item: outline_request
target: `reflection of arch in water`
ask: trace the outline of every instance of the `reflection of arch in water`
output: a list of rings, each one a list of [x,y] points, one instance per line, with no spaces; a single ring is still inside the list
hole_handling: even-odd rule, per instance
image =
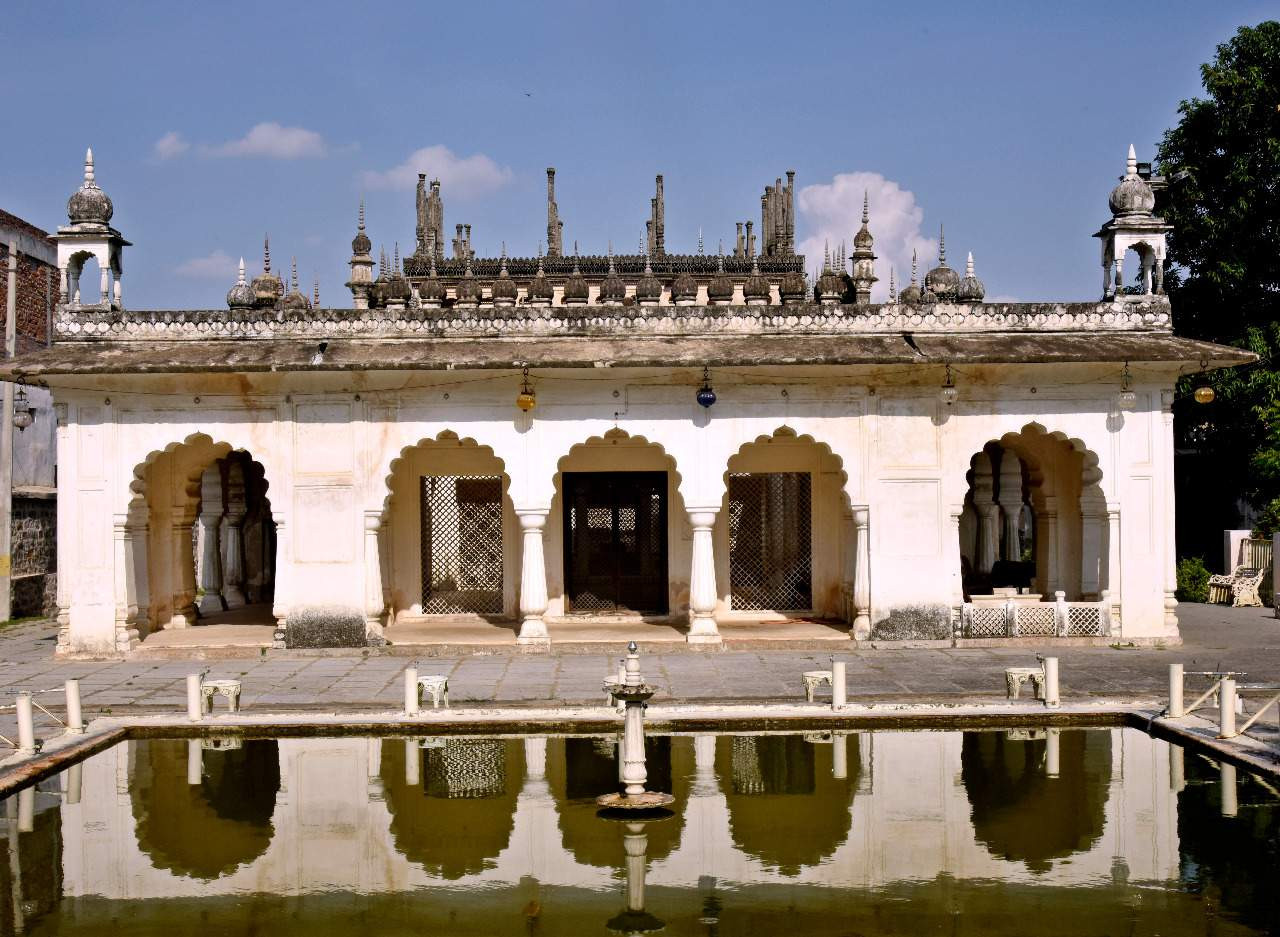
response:
[[[395,846],[406,858],[451,881],[492,868],[496,857],[508,846],[515,819],[516,804],[526,771],[521,743],[498,739],[447,738],[432,740],[436,747],[417,748],[419,785],[411,787],[406,783],[405,756],[407,747],[404,739],[382,739],[380,774],[392,818],[390,827]]]
[[[994,857],[1023,862],[1032,872],[1047,872],[1052,861],[1091,849],[1103,833],[1111,772],[1111,737],[1107,730],[1062,730],[1059,735],[1059,776],[1050,779],[1045,772],[1046,739],[1012,739],[1006,732],[965,732],[962,741],[961,778],[971,805],[975,836]]]
[[[731,838],[739,849],[786,875],[793,875],[830,857],[847,839],[852,823],[852,801],[860,778],[859,736],[847,736],[847,778],[833,777],[833,745],[814,742],[801,735],[774,735],[770,736],[722,736],[717,739],[715,762],[717,778],[728,805]]]
[[[547,779],[554,799],[563,846],[581,864],[604,868],[621,868],[624,860],[622,841],[617,824],[602,820],[597,815],[596,796],[619,791],[615,736],[549,739],[547,750]],[[673,793],[673,819],[646,825],[648,845],[646,854],[650,862],[667,858],[680,843],[694,762],[692,740],[686,737],[647,735],[646,740],[647,790]]]
[[[271,842],[276,798],[281,784],[277,741],[249,739],[238,748],[202,751],[202,779],[199,785],[188,784],[187,742],[168,740],[142,740],[129,743],[131,766],[131,800],[139,846],[152,860],[154,865],[185,876],[210,880],[229,873],[263,855]]]

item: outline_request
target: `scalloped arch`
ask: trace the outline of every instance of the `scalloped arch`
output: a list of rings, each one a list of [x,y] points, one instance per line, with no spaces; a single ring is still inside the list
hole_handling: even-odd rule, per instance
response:
[[[221,459],[233,451],[246,453],[263,468],[264,492],[270,490],[273,474],[268,464],[246,447],[237,446],[224,440],[216,440],[209,434],[197,431],[180,440],[171,441],[162,448],[149,451],[142,461],[135,465],[129,484],[129,511],[145,510],[146,506],[147,484],[147,473],[151,466],[162,456],[172,454],[186,446],[207,445],[213,454],[212,459]],[[184,490],[189,498],[198,498],[200,478],[205,466],[186,477]],[[278,517],[279,511],[273,507],[272,514]]]
[[[843,457],[826,442],[808,433],[798,433],[796,429],[787,424],[781,424],[771,432],[758,435],[753,439],[743,443],[727,457],[722,475],[726,492],[728,488],[729,462],[736,456],[741,454],[748,446],[768,443],[775,439],[791,439],[816,446],[824,454],[834,459],[838,467],[841,481],[840,489],[842,505],[846,508],[851,508],[852,502],[848,489],[849,476]]]
[[[398,454],[391,459],[383,476],[384,493],[381,505],[381,512],[384,516],[390,511],[394,477],[401,464],[410,452],[418,448],[441,443],[456,442],[463,448],[472,447],[493,457],[501,467],[504,496],[509,497],[510,477],[505,461],[498,455],[492,446],[478,442],[475,438],[468,436],[460,436],[456,431],[445,428],[433,436],[425,436],[401,448]]]
[[[652,440],[641,434],[632,434],[619,428],[615,427],[602,434],[593,435],[573,444],[556,462],[555,479],[555,488],[558,493],[560,487],[559,476],[564,470],[565,461],[576,451],[590,447],[594,444],[615,443],[625,440],[634,447],[652,446],[657,448],[669,465],[669,470],[674,474],[677,488],[683,498],[687,497],[683,487],[683,479],[675,458],[662,443]]]

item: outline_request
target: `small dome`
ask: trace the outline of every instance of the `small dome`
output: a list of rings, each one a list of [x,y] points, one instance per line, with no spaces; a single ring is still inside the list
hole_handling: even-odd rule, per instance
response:
[[[288,293],[285,297],[281,305],[283,310],[292,311],[303,311],[311,309],[311,304],[309,299],[303,294],[295,290]]]
[[[437,273],[434,254],[431,259],[428,277],[421,284],[418,290],[420,303],[435,307],[440,306],[446,296],[446,290]]]
[[[541,252],[539,255],[538,268],[528,287],[528,299],[531,304],[546,305],[552,302],[554,295],[553,286],[545,274]]]
[[[608,270],[606,276],[602,282],[599,294],[599,302],[606,304],[621,304],[626,298],[626,284],[617,273],[612,252],[610,252]]]
[[[237,283],[229,291],[227,295],[227,304],[230,309],[240,309],[251,308],[255,302],[255,292],[247,283],[245,277],[245,267],[243,257],[240,261]]]
[[[589,287],[579,268],[576,251],[575,252],[575,262],[571,275],[566,281],[563,292],[563,302],[570,304],[583,304],[588,302],[589,296]]]
[[[72,224],[108,224],[113,216],[113,205],[111,199],[96,185],[92,152],[90,148],[86,154],[83,185],[68,200],[68,218]]]
[[[759,272],[758,263],[754,258],[751,273],[744,285],[744,298],[748,303],[757,302],[762,300],[767,303],[771,298],[771,287],[769,281]],[[800,291],[803,292],[803,285]]]
[[[1151,214],[1155,206],[1155,195],[1149,184],[1138,175],[1135,149],[1130,144],[1127,161],[1126,174],[1110,194],[1109,205],[1113,215]]]
[[[271,270],[269,239],[264,238],[264,257],[263,272],[253,278],[251,288],[254,294],[254,306],[260,308],[268,308],[276,306],[284,290],[283,283]]]
[[[367,255],[371,250],[371,242],[366,233],[365,226],[365,221],[364,200],[362,199],[360,203],[358,218],[358,230],[356,235],[352,242],[352,249],[353,255]]]
[[[905,304],[917,304],[921,302],[922,291],[917,283],[913,281],[899,293],[898,302]]]
[[[959,282],[956,292],[956,299],[961,302],[981,302],[985,295],[985,288],[981,280],[977,278],[974,272],[974,267],[972,253],[967,258],[965,277]]]
[[[783,302],[789,304],[805,302],[808,290],[807,280],[802,272],[791,272],[783,276],[780,286],[780,295]]]
[[[636,294],[637,302],[648,305],[658,304],[662,298],[663,284],[653,273],[649,257],[646,252],[645,267],[642,275],[637,283]]]
[[[824,269],[818,279],[816,288],[819,299],[826,302],[837,301],[843,298],[847,286],[843,273],[835,271],[828,265]]]
[[[407,304],[412,294],[412,288],[410,282],[402,273],[396,272],[386,279],[382,294],[384,303],[403,302]]]
[[[873,247],[874,240],[865,223],[854,236],[854,245],[856,249],[869,249]]]
[[[722,248],[717,261],[717,272],[708,285],[708,300],[714,303],[726,303],[731,302],[735,288],[735,283],[726,273],[724,267],[723,252]]]
[[[922,304],[935,304],[939,302],[939,296],[931,290],[926,279],[926,283],[920,294],[919,301]]]
[[[925,277],[924,284],[924,293],[932,293],[935,297],[932,301],[922,298],[922,302],[946,302],[954,298],[959,284],[960,278],[958,272],[948,267],[946,262],[945,245],[945,232],[940,229],[939,254],[939,265],[928,272]]]
[[[456,305],[473,306],[478,304],[481,297],[480,287],[475,280],[471,265],[470,255],[468,255],[463,275],[459,281],[456,290]]]
[[[493,299],[495,303],[511,305],[515,303],[517,296],[517,287],[515,281],[510,277],[504,249],[498,278],[493,283],[491,289]]]
[[[676,276],[671,289],[671,298],[673,302],[691,302],[696,301],[698,290],[698,283],[689,271],[684,271]]]

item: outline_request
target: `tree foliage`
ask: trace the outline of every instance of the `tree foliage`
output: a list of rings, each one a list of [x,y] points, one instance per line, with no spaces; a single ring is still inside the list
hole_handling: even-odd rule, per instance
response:
[[[1181,102],[1179,123],[1166,132],[1156,154],[1161,171],[1170,182],[1158,210],[1174,227],[1169,240],[1169,261],[1175,266],[1165,281],[1180,334],[1243,347],[1259,354],[1260,363],[1200,377],[1195,374],[1181,381],[1175,413],[1179,443],[1211,457],[1222,482],[1259,507],[1265,517],[1280,517],[1280,291],[1280,22],[1270,21],[1242,29],[1217,48],[1214,60],[1200,68],[1206,97]],[[1190,393],[1203,382],[1215,387],[1216,400],[1207,406],[1194,403]]]

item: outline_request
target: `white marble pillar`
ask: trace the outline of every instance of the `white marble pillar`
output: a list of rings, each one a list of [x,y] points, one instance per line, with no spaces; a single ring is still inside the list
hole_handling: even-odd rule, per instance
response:
[[[975,565],[976,573],[989,574],[997,558],[1000,537],[999,522],[999,510],[994,500],[994,484],[993,471],[989,456],[984,451],[978,453],[973,459],[973,503],[979,519]]]
[[[129,545],[126,540],[125,528],[128,515],[114,515],[113,521],[114,601],[115,651],[125,655],[139,643],[139,633],[133,629],[129,620],[129,594],[128,571],[130,565],[128,555]]]
[[[871,604],[869,554],[869,508],[866,504],[853,506],[855,566],[853,588],[854,619],[852,633],[852,638],[856,640],[867,640],[871,633]]]
[[[56,449],[57,463],[68,478],[76,478],[76,451],[75,438],[68,426],[68,403],[58,402],[53,405],[56,427]],[[56,576],[56,599],[58,634],[55,653],[61,655],[69,653],[71,649],[70,636],[70,609],[72,593],[69,574]],[[71,498],[63,498],[56,502],[56,529],[69,531],[77,520],[72,510]],[[56,537],[55,546],[57,569],[70,570],[72,563],[72,538],[68,536]]]
[[[272,614],[276,621],[276,638],[274,645],[278,647],[284,647],[284,637],[291,600],[289,589],[292,579],[290,572],[290,564],[292,560],[292,554],[289,548],[289,530],[284,519],[277,518],[275,522],[276,526],[274,561],[274,588]]]
[[[169,625],[173,628],[185,628],[196,623],[194,563],[192,530],[195,518],[187,511],[179,511],[172,522],[171,529],[172,562],[173,614]]]
[[[1006,448],[1002,455],[999,478],[1000,482],[999,503],[1003,517],[1003,544],[1002,559],[1016,562],[1021,560],[1022,549],[1020,527],[1020,520],[1023,503],[1023,491],[1022,464],[1017,455]]]
[[[544,551],[543,535],[548,511],[544,509],[516,510],[522,532],[522,554],[519,605],[521,624],[517,642],[523,645],[549,647],[550,639],[544,617],[549,606]]]
[[[1107,503],[1107,524],[1108,536],[1106,564],[1106,588],[1111,604],[1111,618],[1113,634],[1123,634],[1123,625],[1121,612],[1123,599],[1122,592],[1122,561],[1121,540],[1122,534],[1120,508],[1118,503]]]
[[[1162,423],[1161,428],[1160,459],[1164,484],[1162,521],[1164,530],[1162,564],[1164,575],[1164,626],[1167,634],[1176,636],[1178,629],[1177,603],[1176,544],[1175,534],[1174,433],[1173,414],[1174,390],[1166,389],[1161,392]],[[1280,603],[1275,603],[1278,615],[1280,615]]]
[[[366,635],[373,643],[380,643],[383,639],[383,621],[386,608],[384,603],[383,566],[381,555],[379,534],[382,520],[380,512],[368,511],[364,513],[364,554],[365,588],[364,592]]]
[[[198,565],[196,570],[197,592],[197,608],[201,615],[210,615],[223,611],[225,607],[221,594],[222,576],[219,527],[223,511],[223,498],[222,475],[219,465],[215,462],[204,470],[201,477],[201,508],[197,519],[196,538],[196,554]]]
[[[1045,578],[1041,588],[1046,597],[1053,595],[1059,588],[1060,577],[1059,564],[1058,527],[1058,508],[1056,496],[1045,496],[1043,508],[1036,514],[1039,525],[1037,532],[1037,552],[1043,548],[1044,558]]]
[[[150,630],[149,533],[145,515],[140,517],[130,516],[124,528],[128,614],[130,628],[141,637],[145,637]]]
[[[100,297],[99,302],[104,305],[110,304],[110,272],[107,265],[103,264],[100,267]]]
[[[953,504],[949,510],[950,552],[952,611],[953,609],[953,628],[960,619],[964,602],[964,592],[962,554],[962,520],[965,508],[964,504]]]
[[[1106,507],[1100,495],[1088,495],[1081,498],[1082,541],[1081,546],[1081,591],[1083,600],[1095,601],[1101,592],[1106,558],[1104,554],[1107,523]]]
[[[228,465],[227,474],[225,511],[221,523],[221,536],[223,572],[222,597],[228,609],[242,607],[247,603],[243,587],[245,575],[242,527],[247,510],[243,469],[238,462],[233,461]]]
[[[718,644],[722,641],[714,615],[718,598],[716,586],[713,529],[718,509],[701,507],[689,510],[688,516],[692,529],[692,559],[689,598],[689,631],[687,637],[687,643]]]
[[[113,297],[114,305],[119,309],[123,309],[122,300],[122,272],[116,271],[113,278]]]

